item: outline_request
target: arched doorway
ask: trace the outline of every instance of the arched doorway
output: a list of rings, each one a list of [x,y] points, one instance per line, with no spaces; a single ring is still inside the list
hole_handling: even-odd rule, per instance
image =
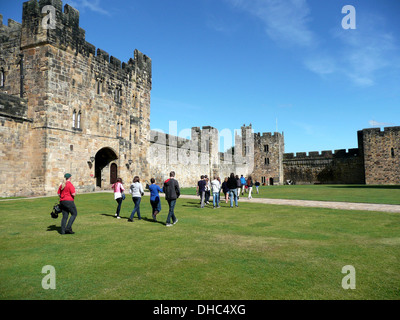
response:
[[[102,187],[102,172],[105,167],[111,162],[119,158],[117,157],[116,153],[110,148],[106,147],[101,149],[96,153],[95,158],[95,171],[96,183],[96,187]]]
[[[272,185],[270,186],[274,185],[274,181],[272,177],[269,179],[269,185]]]
[[[114,163],[112,163],[110,167],[110,184],[114,184],[117,180],[118,174],[118,169],[116,164]]]

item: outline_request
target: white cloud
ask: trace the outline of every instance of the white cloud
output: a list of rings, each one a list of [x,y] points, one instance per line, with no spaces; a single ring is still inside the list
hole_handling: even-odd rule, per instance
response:
[[[370,126],[374,127],[378,127],[391,126],[395,125],[394,123],[380,122],[378,122],[374,120],[370,120],[369,123]]]
[[[330,56],[314,55],[316,56],[311,56],[304,59],[304,65],[311,71],[320,75],[325,75],[333,73],[337,71],[336,62]]]
[[[68,4],[78,10],[82,10],[83,11],[86,9],[105,15],[111,15],[110,11],[108,11],[104,9],[100,6],[100,0],[75,0],[71,1],[68,1]]]
[[[249,13],[263,21],[265,25],[267,35],[277,43],[295,47],[297,56],[306,68],[310,71],[324,77],[333,74],[339,75],[358,86],[367,87],[375,84],[381,73],[389,69],[400,70],[400,51],[396,43],[397,39],[394,35],[386,31],[384,27],[384,19],[375,13],[371,14],[357,13],[357,29],[342,29],[339,19],[334,31],[325,35],[320,33],[324,30],[318,30],[318,35],[312,28],[312,17],[310,8],[306,0],[288,0],[284,1],[272,0],[225,0],[233,6]]]
[[[282,44],[295,45],[303,47],[309,47],[314,46],[316,41],[314,33],[307,26],[310,20],[310,10],[305,0],[289,0],[285,1],[267,0],[225,0],[235,7],[246,11],[262,20],[265,24],[267,35],[272,39]]]

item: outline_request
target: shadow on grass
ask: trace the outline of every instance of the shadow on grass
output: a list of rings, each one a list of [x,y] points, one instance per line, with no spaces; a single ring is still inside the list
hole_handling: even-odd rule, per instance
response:
[[[48,226],[46,231],[57,231],[60,235],[61,233],[61,226],[51,225],[49,226]]]
[[[142,220],[148,222],[154,223],[158,223],[163,225],[167,224],[166,223],[156,220],[158,221],[156,221],[152,219],[150,219],[146,217],[142,217],[141,221]],[[116,218],[115,215],[109,214],[103,214],[105,213],[101,214],[101,215],[110,217],[115,218]],[[125,219],[128,220],[128,217],[122,217],[121,215],[121,219]],[[136,220],[140,220],[136,217],[133,217],[134,222]]]
[[[184,204],[182,204],[182,207],[196,207],[200,208],[200,204],[201,205],[199,201],[188,201]]]

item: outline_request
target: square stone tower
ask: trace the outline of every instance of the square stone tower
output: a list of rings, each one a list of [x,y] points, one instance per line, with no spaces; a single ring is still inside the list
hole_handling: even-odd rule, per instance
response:
[[[85,40],[85,31],[79,27],[79,12],[67,4],[63,8],[61,0],[31,0],[23,4],[22,24],[11,22],[8,27],[0,25],[0,68],[5,76],[4,85],[0,88],[0,92],[26,100],[26,111],[24,116],[30,121],[24,133],[25,137],[17,137],[25,142],[17,146],[20,154],[29,153],[33,156],[23,164],[31,168],[29,172],[21,181],[38,181],[29,185],[31,191],[24,194],[54,194],[66,171],[71,173],[78,191],[92,191],[96,188],[108,188],[119,176],[129,183],[134,174],[147,175],[148,171],[146,155],[149,144],[150,122],[150,94],[152,83],[152,64],[151,59],[137,50],[129,61],[123,63],[103,50],[97,49]],[[2,159],[2,166],[14,168],[12,156]],[[15,142],[11,141],[3,146],[4,150],[15,147]],[[7,122],[11,121],[12,112],[3,115]],[[1,187],[0,194],[5,195],[6,191]],[[2,181],[4,173],[2,169],[1,175]]]

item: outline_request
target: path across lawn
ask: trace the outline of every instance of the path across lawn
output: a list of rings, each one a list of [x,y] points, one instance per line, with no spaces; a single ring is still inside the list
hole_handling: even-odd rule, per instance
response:
[[[268,204],[279,205],[286,205],[306,207],[330,208],[333,209],[350,210],[373,211],[383,212],[400,213],[400,205],[383,204],[361,203],[330,201],[299,200],[283,199],[257,198],[248,199],[246,196],[241,196],[239,202],[248,202]],[[27,199],[40,198],[45,198],[43,197],[31,197],[27,198],[1,199],[0,201],[11,201]],[[180,198],[191,199],[199,199],[199,196],[189,195],[181,195]],[[109,191],[99,191],[101,192],[112,193]],[[145,195],[149,196],[149,192],[145,192]]]
[[[248,202],[268,204],[281,205],[287,205],[307,207],[332,208],[332,209],[351,210],[374,211],[378,211],[396,213],[400,213],[400,205],[381,204],[359,203],[324,201],[299,200],[279,199],[257,198],[248,199],[247,197],[240,197],[239,203],[242,202]],[[199,199],[199,196],[187,195],[181,195],[181,198],[192,199]]]

